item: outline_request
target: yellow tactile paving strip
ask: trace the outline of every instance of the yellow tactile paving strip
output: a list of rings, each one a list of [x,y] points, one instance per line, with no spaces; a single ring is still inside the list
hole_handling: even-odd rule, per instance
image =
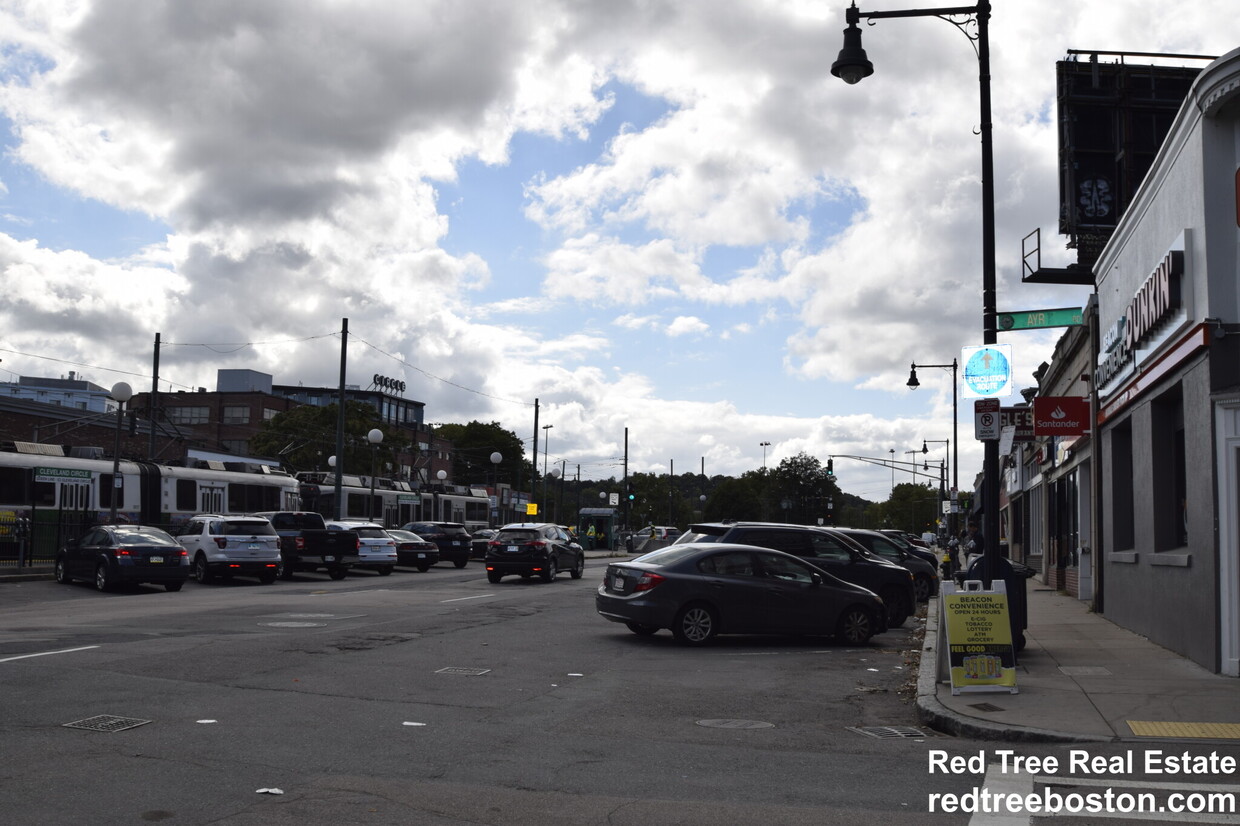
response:
[[[1134,735],[1141,736],[1179,738],[1226,739],[1240,739],[1240,724],[1234,723],[1172,722],[1126,721]]]

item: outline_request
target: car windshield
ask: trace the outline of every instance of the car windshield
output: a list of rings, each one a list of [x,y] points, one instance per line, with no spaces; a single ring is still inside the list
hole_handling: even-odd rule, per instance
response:
[[[124,527],[115,529],[116,540],[120,543],[139,543],[157,545],[174,545],[179,547],[179,543],[162,530],[156,528],[140,527]]]
[[[275,530],[271,523],[265,520],[247,520],[245,521],[230,521],[223,524],[223,535],[275,535]]]
[[[691,546],[682,546],[674,545],[647,553],[635,558],[632,562],[658,566],[664,566],[676,563],[688,556],[699,553],[702,549],[695,548]],[[717,541],[717,537],[711,537],[708,541]]]

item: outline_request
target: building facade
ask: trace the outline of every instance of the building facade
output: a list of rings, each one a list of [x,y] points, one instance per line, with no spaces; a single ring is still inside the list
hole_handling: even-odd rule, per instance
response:
[[[1240,260],[1240,52],[1238,48],[1210,64],[1197,78],[1149,172],[1094,266],[1098,310],[1092,383],[1096,398],[1094,465],[1099,516],[1094,529],[1094,563],[1091,586],[1096,608],[1111,620],[1213,670],[1240,676]]]

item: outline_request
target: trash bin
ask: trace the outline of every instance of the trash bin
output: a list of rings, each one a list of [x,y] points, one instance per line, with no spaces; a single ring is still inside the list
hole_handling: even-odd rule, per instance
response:
[[[1008,602],[1009,620],[1014,651],[1019,653],[1026,646],[1024,632],[1027,627],[1027,577],[1017,572],[1007,558],[998,557],[998,576],[992,576],[990,580],[1003,579]],[[985,581],[984,573],[986,560],[984,556],[978,558],[969,566],[965,578],[969,580]]]

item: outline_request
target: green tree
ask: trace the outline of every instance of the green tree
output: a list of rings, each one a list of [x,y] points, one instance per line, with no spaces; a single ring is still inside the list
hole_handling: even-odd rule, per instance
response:
[[[528,489],[532,475],[532,466],[526,458],[522,440],[513,432],[505,429],[497,422],[484,423],[475,420],[465,424],[444,424],[436,428],[437,435],[452,442],[454,477],[459,484],[490,484],[494,477],[501,483],[516,485],[519,470],[522,485]],[[492,463],[490,457],[496,451],[503,457],[498,466]]]
[[[294,471],[328,470],[328,457],[336,454],[337,404],[324,406],[302,405],[280,413],[263,423],[250,445],[252,453],[280,458],[284,465]],[[410,439],[401,433],[384,428],[374,407],[360,402],[347,401],[345,410],[343,470],[349,474],[369,475],[372,462],[372,447],[366,437],[370,429],[378,428],[384,432],[384,441],[373,451],[373,456],[381,468],[385,463],[392,463],[396,454],[409,449]]]
[[[776,506],[781,520],[805,524],[815,524],[819,518],[827,520],[827,502],[840,493],[834,478],[826,473],[825,468],[817,458],[801,452],[794,456],[786,458],[771,472],[769,497]]]

